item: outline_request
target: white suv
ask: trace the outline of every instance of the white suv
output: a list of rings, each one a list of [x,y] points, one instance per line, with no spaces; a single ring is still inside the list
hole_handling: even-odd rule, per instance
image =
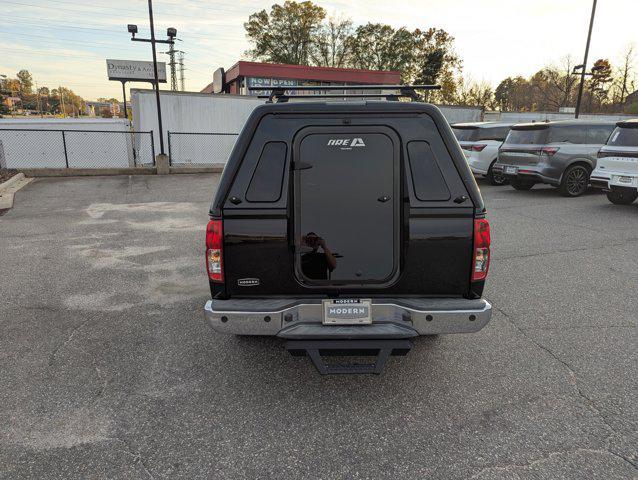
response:
[[[618,122],[606,145],[602,147],[598,155],[597,165],[591,176],[592,185],[602,187],[607,193],[608,199],[615,204],[628,205],[638,198],[638,119]]]
[[[505,185],[507,182],[501,171],[494,171],[492,167],[496,161],[498,156],[498,151],[513,124],[489,122],[475,122],[473,123],[461,123],[452,125],[452,128],[465,154],[466,159],[474,175],[483,176],[487,178],[492,185]]]

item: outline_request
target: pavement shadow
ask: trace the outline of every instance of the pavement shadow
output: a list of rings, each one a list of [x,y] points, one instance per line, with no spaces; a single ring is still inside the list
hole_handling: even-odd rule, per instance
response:
[[[413,377],[415,371],[433,381],[440,361],[438,357],[444,341],[442,336],[425,336],[412,339],[413,345],[412,351],[405,356],[391,356],[382,375],[361,375],[351,374],[323,375],[319,374],[308,356],[294,356],[285,350],[285,340],[274,337],[244,336],[232,336],[229,340],[227,346],[231,352],[227,352],[224,362],[232,362],[233,375],[225,380],[226,385],[230,386],[242,396],[256,395],[260,392],[281,389],[283,384],[288,389],[295,391],[296,397],[316,397],[317,388],[321,388],[326,395],[341,395],[345,388],[351,394],[356,391],[356,397],[362,400],[368,395],[378,395],[378,389],[390,389],[397,391],[412,390],[414,386]],[[328,357],[327,363],[372,363],[375,357],[353,357]],[[212,363],[220,360],[211,358]],[[211,381],[210,387],[215,388]]]

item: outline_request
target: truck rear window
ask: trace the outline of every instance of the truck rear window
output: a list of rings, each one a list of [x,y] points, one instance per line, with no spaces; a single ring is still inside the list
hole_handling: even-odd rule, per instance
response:
[[[309,133],[300,141],[295,160],[308,168],[295,169],[296,229],[297,263],[303,283],[316,284],[336,282],[381,283],[391,276],[395,267],[395,208],[398,194],[394,142],[391,137],[379,132],[363,132],[352,129],[345,128],[329,133]]]
[[[280,199],[282,187],[287,148],[286,143],[282,142],[269,142],[264,146],[257,165],[255,169],[246,194],[246,199],[250,202],[275,202]]]

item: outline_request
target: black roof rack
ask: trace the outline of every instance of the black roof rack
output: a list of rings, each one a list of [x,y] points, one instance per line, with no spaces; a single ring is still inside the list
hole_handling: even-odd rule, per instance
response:
[[[268,98],[267,103],[280,102],[287,102],[289,98],[373,98],[384,97],[389,101],[396,101],[400,98],[409,98],[414,101],[419,100],[416,90],[437,90],[442,87],[439,85],[379,85],[368,84],[364,85],[346,85],[324,86],[280,86],[266,87],[260,86],[248,88],[252,91],[270,91],[269,95],[260,95],[259,98]],[[285,92],[303,91],[316,92],[337,91],[340,90],[390,90],[395,92],[390,93],[330,94],[288,95]]]

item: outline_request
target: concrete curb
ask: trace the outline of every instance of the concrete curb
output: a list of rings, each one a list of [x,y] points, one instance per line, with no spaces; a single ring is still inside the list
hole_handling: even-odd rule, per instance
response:
[[[205,166],[171,166],[169,170],[171,174],[183,174],[206,173],[220,173],[223,171],[225,164],[212,164]]]
[[[0,210],[3,210],[12,208],[14,199],[14,194],[33,180],[33,178],[25,178],[24,173],[19,173],[0,185]]]
[[[48,168],[18,169],[25,175],[32,177],[56,177],[79,176],[94,176],[117,175],[157,175],[157,167],[132,167],[130,168],[96,168],[92,169],[60,168]],[[222,173],[225,164],[213,164],[205,166],[172,166],[168,168],[168,173],[173,174]]]
[[[77,176],[92,176],[115,175],[155,175],[156,171],[155,167],[136,167],[132,168],[96,168],[92,169],[68,168],[45,168],[23,169],[18,169],[29,177],[54,177]]]
[[[5,189],[25,178],[25,177],[24,173],[20,172],[15,175],[6,181],[0,184],[0,193]]]

